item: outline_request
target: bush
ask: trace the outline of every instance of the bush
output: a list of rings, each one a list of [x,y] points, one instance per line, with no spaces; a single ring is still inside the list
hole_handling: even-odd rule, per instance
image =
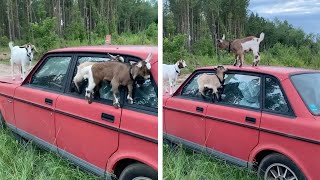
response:
[[[185,35],[180,34],[178,35],[173,37],[172,39],[166,38],[163,41],[163,46],[164,52],[163,57],[163,61],[169,63],[173,63],[180,59],[184,59],[187,55],[187,51],[184,47],[184,43],[186,38]]]

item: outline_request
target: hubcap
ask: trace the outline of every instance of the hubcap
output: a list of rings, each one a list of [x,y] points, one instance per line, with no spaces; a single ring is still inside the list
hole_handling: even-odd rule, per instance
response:
[[[264,176],[264,180],[298,180],[297,176],[296,175],[290,168],[285,165],[279,163],[275,163],[273,164],[272,164],[267,168]]]
[[[131,180],[153,180],[147,177],[141,177],[143,176],[139,177],[136,177]]]

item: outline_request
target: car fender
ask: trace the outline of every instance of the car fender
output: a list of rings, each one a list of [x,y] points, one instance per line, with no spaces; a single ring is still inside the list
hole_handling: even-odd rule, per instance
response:
[[[256,157],[260,152],[268,150],[269,151],[274,151],[283,155],[287,157],[293,161],[301,170],[308,178],[309,176],[307,172],[306,167],[303,166],[304,164],[300,158],[299,160],[299,156],[294,153],[293,151],[282,146],[277,144],[273,144],[269,143],[271,144],[258,144],[251,152],[249,158],[249,163],[255,164],[255,159]]]
[[[150,156],[149,158],[148,153],[144,153],[141,151],[123,151],[119,150],[113,154],[109,159],[107,163],[107,168],[106,166],[108,172],[113,172],[116,166],[121,160],[128,159],[137,161],[147,165],[151,167],[157,171],[157,163],[154,163],[154,162]]]

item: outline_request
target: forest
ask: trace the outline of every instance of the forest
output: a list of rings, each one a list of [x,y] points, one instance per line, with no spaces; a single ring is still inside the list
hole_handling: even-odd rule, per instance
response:
[[[104,44],[106,34],[112,34],[112,43],[123,44],[157,44],[157,25],[158,21],[157,4],[157,0],[152,0],[148,1],[142,0],[0,0],[0,15],[4,18],[0,18],[0,46],[7,46],[10,40],[18,44],[24,44],[30,42],[36,45],[40,50],[45,51],[52,48],[59,47],[80,45],[99,44]]]
[[[164,61],[172,63],[181,58],[190,61],[191,68],[188,71],[192,71],[196,66],[209,64],[214,65],[215,63],[224,64],[231,64],[232,58],[229,54],[218,50],[216,46],[216,39],[221,38],[224,33],[228,41],[236,38],[240,38],[251,35],[258,36],[262,31],[266,34],[265,38],[260,45],[260,50],[262,52],[261,60],[263,64],[274,65],[282,65],[312,68],[320,68],[320,34],[307,34],[301,29],[294,28],[288,21],[281,21],[277,18],[272,21],[253,13],[248,10],[250,0],[164,0]],[[249,65],[252,61],[251,54],[247,54],[246,59]],[[197,60],[196,62],[191,60],[200,57],[201,61]]]

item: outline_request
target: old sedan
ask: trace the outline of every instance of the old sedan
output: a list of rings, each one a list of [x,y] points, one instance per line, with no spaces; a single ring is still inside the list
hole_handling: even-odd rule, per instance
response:
[[[198,91],[197,77],[204,73],[214,74],[213,67],[200,68],[187,78],[172,96],[167,95],[163,96],[164,106],[164,138],[175,143],[180,143],[191,149],[224,159],[232,163],[245,167],[253,168],[258,170],[258,175],[263,179],[320,179],[319,167],[320,163],[317,158],[320,153],[320,103],[318,99],[320,94],[320,71],[293,68],[261,66],[256,68],[248,67],[239,68],[227,65],[228,70],[225,75],[220,101],[213,101],[210,95],[201,96]]]

